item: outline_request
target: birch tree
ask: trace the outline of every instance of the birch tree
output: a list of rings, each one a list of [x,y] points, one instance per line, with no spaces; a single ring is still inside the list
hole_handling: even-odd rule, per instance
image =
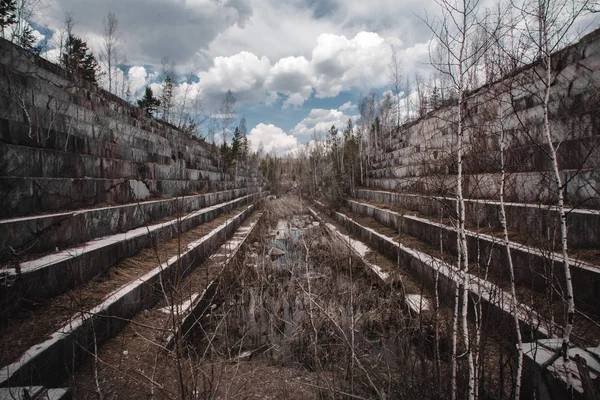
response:
[[[505,150],[507,146],[507,136],[503,124],[507,112],[506,105],[500,104],[500,114],[496,120],[498,128],[497,131],[497,138],[499,147],[500,175],[499,201],[500,205],[499,210],[499,219],[502,230],[502,239],[508,262],[509,276],[510,280],[511,302],[510,306],[515,326],[515,330],[517,341],[517,369],[515,378],[514,399],[519,400],[520,396],[523,365],[523,342],[521,332],[516,291],[515,270],[512,257],[512,247],[509,239],[505,203],[506,172],[505,163]]]
[[[392,91],[395,97],[396,113],[396,128],[398,129],[400,126],[400,102],[401,98],[400,96],[402,89],[402,69],[400,61],[398,60],[396,52],[394,47],[392,44],[391,48],[392,54],[391,61],[389,67],[389,75],[392,87]]]
[[[103,20],[103,32],[101,52],[100,53],[101,59],[107,71],[108,85],[108,91],[113,93],[113,89],[114,67],[118,64],[119,50],[118,27],[118,21],[115,14],[110,10]]]
[[[561,251],[564,276],[565,301],[567,312],[562,338],[562,356],[564,361],[567,384],[571,386],[570,362],[569,354],[570,338],[573,327],[575,314],[575,308],[568,240],[567,214],[565,202],[565,182],[560,174],[561,167],[558,160],[557,153],[563,136],[559,132],[555,132],[551,120],[551,96],[558,73],[551,55],[567,43],[575,23],[580,16],[587,11],[592,3],[586,0],[538,0],[534,2],[511,3],[521,14],[525,22],[522,29],[522,35],[521,46],[532,50],[522,55],[530,57],[524,60],[539,63],[532,70],[541,85],[541,91],[536,94],[541,101],[543,112],[542,134],[544,143],[542,149],[550,162],[552,173],[552,189],[555,193],[556,203],[559,220]]]
[[[471,40],[479,25],[479,0],[437,0],[441,10],[441,17],[425,20],[433,34],[440,58],[434,58],[430,56],[433,67],[448,77],[458,97],[458,102],[454,126],[456,148],[455,155],[457,169],[456,174],[456,215],[457,249],[458,256],[457,267],[460,272],[461,289],[459,294],[458,284],[455,293],[455,312],[453,326],[452,379],[452,398],[456,398],[457,392],[456,376],[457,362],[457,356],[458,312],[460,312],[460,325],[462,333],[461,338],[466,351],[468,367],[468,398],[473,399],[477,398],[476,387],[476,374],[472,350],[470,345],[469,330],[467,321],[469,284],[467,279],[469,263],[465,222],[465,204],[463,190],[463,162],[465,150],[465,137],[467,130],[466,124],[468,111],[465,99],[465,94],[468,88],[468,78],[471,72],[475,69],[485,50],[485,42],[480,42],[478,46],[474,46]],[[458,302],[461,302],[459,311]]]

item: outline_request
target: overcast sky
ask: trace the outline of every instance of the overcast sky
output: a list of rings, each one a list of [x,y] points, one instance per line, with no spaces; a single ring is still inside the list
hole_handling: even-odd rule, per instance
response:
[[[433,0],[117,0],[47,0],[38,20],[53,30],[60,29],[66,12],[70,12],[75,20],[75,33],[86,40],[96,50],[101,38],[103,17],[110,11],[114,12],[119,22],[119,35],[130,78],[137,93],[146,85],[156,81],[161,61],[165,56],[175,64],[178,74],[191,76],[190,93],[201,97],[204,111],[210,113],[218,107],[226,91],[230,89],[238,101],[236,113],[246,117],[250,138],[255,148],[261,141],[265,150],[282,151],[309,140],[313,129],[328,129],[332,124],[343,126],[349,118],[358,115],[356,106],[359,96],[373,88],[380,92],[390,88],[388,69],[393,45],[406,73],[412,75],[417,69],[427,76],[428,44],[431,34],[419,17],[438,12]]]

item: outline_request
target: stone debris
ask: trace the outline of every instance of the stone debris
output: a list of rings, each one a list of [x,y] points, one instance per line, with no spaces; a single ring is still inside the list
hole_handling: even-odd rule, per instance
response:
[[[405,294],[405,301],[407,305],[411,311],[418,315],[426,311],[432,311],[433,308],[429,299],[419,294]]]
[[[551,378],[556,379],[566,385],[570,379],[573,389],[577,392],[584,393],[583,381],[578,366],[578,362],[586,364],[590,379],[596,381],[600,375],[600,363],[597,358],[598,356],[598,348],[582,348],[571,346],[569,350],[569,358],[571,362],[567,366],[564,361],[562,355],[562,339],[553,338],[549,339],[541,339],[531,343],[524,343],[523,348],[524,356],[531,361]]]
[[[285,255],[286,253],[286,252],[276,247],[271,247],[268,252],[272,259],[276,259],[281,257]]]

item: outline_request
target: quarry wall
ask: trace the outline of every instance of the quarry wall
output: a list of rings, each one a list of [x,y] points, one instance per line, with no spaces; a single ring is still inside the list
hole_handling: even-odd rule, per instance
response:
[[[539,77],[545,75],[540,64],[531,64],[495,83],[484,86],[468,94],[466,101],[467,108],[464,171],[464,190],[470,198],[497,199],[500,180],[499,137],[502,132],[506,137],[505,164],[507,174],[506,197],[507,201],[551,203],[556,200],[551,165],[543,135],[544,121],[544,86]],[[558,161],[565,186],[567,201],[572,205],[600,208],[600,172],[600,153],[597,149],[600,141],[600,30],[588,35],[575,44],[553,55],[552,63],[555,73],[550,92],[549,117],[553,140],[558,149]],[[445,195],[453,193],[455,187],[457,106],[448,106],[430,112],[426,117],[404,126],[392,137],[391,146],[375,155],[368,183],[370,187],[418,193]]]
[[[7,41],[0,40],[0,185],[0,217],[11,217],[39,212],[73,209],[100,204],[126,203],[162,196],[176,196],[251,186],[257,182],[257,178],[241,175],[233,176],[219,172],[216,159],[205,142],[181,131],[168,123],[154,119],[138,108],[88,82],[72,77],[62,68],[27,52]]]

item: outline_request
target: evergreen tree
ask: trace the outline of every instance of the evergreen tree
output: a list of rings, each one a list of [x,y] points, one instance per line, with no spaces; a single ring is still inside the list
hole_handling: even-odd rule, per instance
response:
[[[62,63],[65,69],[70,73],[93,83],[97,82],[98,64],[92,52],[88,49],[87,44],[82,39],[70,34],[65,45],[65,51],[62,56]]]
[[[248,158],[248,154],[249,152],[247,134],[246,122],[244,117],[241,118],[239,125],[239,134],[241,138],[240,155],[240,159],[245,160]]]
[[[154,97],[152,89],[147,85],[145,91],[143,98],[138,100],[138,106],[149,114],[155,112],[160,105],[160,100]]]
[[[224,141],[221,145],[220,150],[222,163],[223,169],[222,167],[223,172],[227,171],[231,165],[231,164],[233,157],[232,150],[227,143],[227,142]]]
[[[5,28],[13,24],[17,21],[16,16],[16,7],[15,0],[0,0],[0,27],[3,38],[4,36],[4,32]]]
[[[441,106],[441,99],[440,92],[436,84],[434,87],[430,96],[429,103],[430,109],[434,110]]]
[[[16,37],[13,41],[18,44],[25,49],[30,50],[32,51],[35,40],[32,29],[29,25],[25,25],[20,36]]]
[[[239,127],[236,127],[233,135],[231,151],[232,159],[239,160],[241,155],[242,150],[243,140]]]

